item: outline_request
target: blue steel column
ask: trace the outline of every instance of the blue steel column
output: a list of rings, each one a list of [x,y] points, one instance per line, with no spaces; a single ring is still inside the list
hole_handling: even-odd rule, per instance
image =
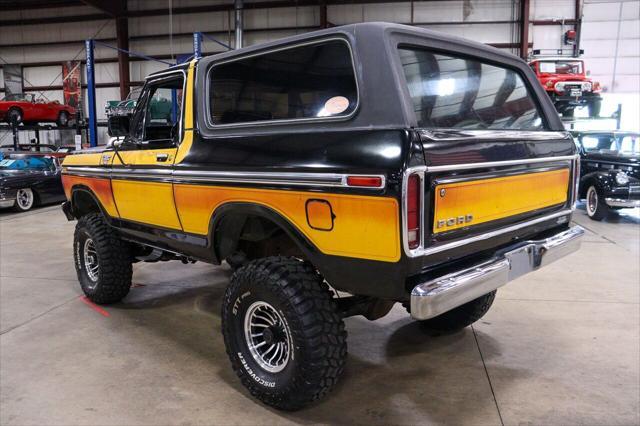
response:
[[[199,32],[194,32],[193,35],[193,41],[194,59],[200,59],[202,56],[202,34]]]
[[[89,126],[89,142],[91,147],[97,146],[97,128],[96,105],[94,58],[94,40],[85,40],[86,56],[87,91],[88,116],[89,120],[88,128]]]

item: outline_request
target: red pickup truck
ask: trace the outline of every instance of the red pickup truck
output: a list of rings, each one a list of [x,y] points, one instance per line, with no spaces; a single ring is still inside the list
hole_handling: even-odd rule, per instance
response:
[[[56,122],[58,126],[67,127],[77,111],[71,106],[62,104],[57,101],[46,101],[43,99],[36,99],[35,94],[10,94],[0,101],[0,119],[10,123],[27,123],[50,122]]]
[[[576,58],[556,57],[539,57],[531,60],[529,64],[535,72],[538,79],[553,102],[558,112],[566,117],[573,117],[575,107],[588,106],[589,117],[596,117],[600,114],[601,102],[601,87],[599,83],[589,78],[582,60]]]

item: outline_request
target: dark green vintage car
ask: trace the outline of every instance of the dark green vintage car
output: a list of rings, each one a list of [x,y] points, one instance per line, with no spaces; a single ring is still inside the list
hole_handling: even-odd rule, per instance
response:
[[[105,108],[105,113],[107,117],[116,116],[128,116],[132,115],[136,107],[142,88],[134,88],[129,94],[126,99],[121,101],[115,100],[107,101]],[[159,93],[155,93],[151,100],[150,110],[152,119],[164,119],[169,120],[171,116],[172,104],[171,99],[164,97]]]

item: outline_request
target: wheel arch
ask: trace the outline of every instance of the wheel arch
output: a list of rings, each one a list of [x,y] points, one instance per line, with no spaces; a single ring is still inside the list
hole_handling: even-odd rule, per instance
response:
[[[582,199],[586,197],[587,190],[591,185],[595,185],[597,187],[602,190],[608,190],[611,186],[611,178],[607,172],[596,171],[591,173],[587,174],[580,179],[579,192],[579,198]]]
[[[109,221],[109,216],[97,197],[90,188],[85,185],[80,184],[72,186],[70,193],[71,211],[74,217],[77,219],[87,214],[94,212],[102,214],[105,220]]]
[[[235,251],[246,231],[246,227],[250,225],[252,220],[256,220],[262,223],[270,223],[279,231],[283,232],[305,258],[312,261],[319,253],[317,247],[289,220],[268,205],[248,202],[228,202],[216,208],[210,220],[209,229],[209,241],[216,260],[220,262]]]

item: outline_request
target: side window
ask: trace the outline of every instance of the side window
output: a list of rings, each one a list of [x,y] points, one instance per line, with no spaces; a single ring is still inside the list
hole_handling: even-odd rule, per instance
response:
[[[281,120],[347,116],[355,110],[357,103],[357,89],[350,50],[346,42],[336,40],[296,47],[237,60],[214,66],[209,73],[210,119],[213,124],[225,124]]]
[[[131,123],[131,135],[143,148],[147,147],[152,148],[166,146],[177,143],[180,134],[183,86],[183,76],[148,83],[144,88],[137,102],[136,111]]]
[[[519,74],[511,69],[481,62],[474,59],[457,57],[436,53],[421,48],[399,48],[400,58],[419,127],[436,128],[534,130],[543,130],[543,123],[532,94]]]

